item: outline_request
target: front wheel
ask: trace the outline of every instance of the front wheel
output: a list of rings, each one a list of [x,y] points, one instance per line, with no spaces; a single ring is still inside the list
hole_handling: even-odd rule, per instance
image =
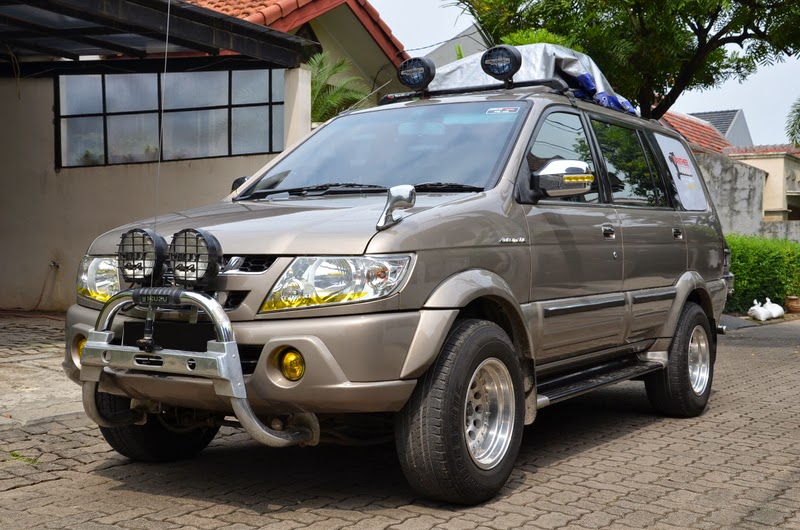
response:
[[[212,441],[219,429],[219,426],[202,426],[194,428],[180,427],[173,425],[166,419],[154,414],[147,414],[147,422],[143,425],[128,425],[116,427],[100,427],[101,433],[107,442],[116,452],[133,460],[148,462],[169,462],[193,457],[203,449]],[[112,417],[130,408],[130,399],[105,393],[97,393],[96,397],[98,407],[105,416]]]
[[[524,408],[523,382],[519,363],[510,340],[503,330],[491,322],[479,320],[461,320],[451,331],[436,362],[419,381],[411,398],[396,418],[395,434],[397,450],[402,469],[412,488],[428,498],[458,504],[475,504],[491,499],[505,484],[514,466],[522,437]]]
[[[645,380],[647,395],[653,407],[662,414],[678,417],[692,417],[700,415],[705,408],[710,396],[713,377],[713,370],[716,351],[708,319],[704,311],[695,303],[687,302],[682,311],[669,352],[668,364],[664,370],[649,375]]]

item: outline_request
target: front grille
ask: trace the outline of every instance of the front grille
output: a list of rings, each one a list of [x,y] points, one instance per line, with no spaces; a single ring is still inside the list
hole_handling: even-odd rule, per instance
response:
[[[249,293],[249,291],[231,291],[227,293],[227,297],[223,306],[224,310],[233,310],[239,307]]]
[[[264,272],[270,268],[277,258],[275,256],[263,255],[250,255],[246,256],[243,256],[243,263],[238,267],[238,272],[249,273],[259,273]]]

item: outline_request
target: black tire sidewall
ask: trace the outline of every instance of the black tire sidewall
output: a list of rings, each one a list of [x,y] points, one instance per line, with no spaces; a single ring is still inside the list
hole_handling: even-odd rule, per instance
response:
[[[678,332],[670,349],[668,372],[673,385],[678,386],[674,390],[680,393],[680,397],[685,400],[687,411],[694,415],[698,414],[704,410],[709,400],[713,381],[715,349],[709,321],[702,309],[697,304],[692,304],[687,307],[679,325]],[[696,394],[692,388],[689,372],[689,346],[693,330],[697,325],[704,327],[709,347],[709,374],[706,386],[702,394]]]
[[[445,437],[445,450],[450,469],[456,470],[461,475],[466,485],[471,485],[467,491],[461,492],[463,497],[471,502],[480,502],[493,496],[505,483],[514,467],[519,450],[523,430],[524,408],[524,398],[523,383],[520,367],[512,346],[505,333],[497,326],[489,322],[481,322],[469,329],[470,335],[457,355],[455,361],[446,381],[446,397],[444,408],[447,413],[442,420],[447,433]],[[472,376],[480,364],[489,358],[496,358],[504,364],[510,375],[513,386],[515,411],[511,441],[501,462],[491,469],[485,470],[477,466],[470,455],[467,445],[463,421],[467,390]]]

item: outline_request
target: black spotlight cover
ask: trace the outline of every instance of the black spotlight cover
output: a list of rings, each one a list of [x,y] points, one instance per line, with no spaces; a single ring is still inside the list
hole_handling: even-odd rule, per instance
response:
[[[429,58],[412,58],[405,61],[398,67],[398,77],[401,83],[413,90],[418,91],[425,90],[434,78],[436,69],[434,64]]]
[[[168,245],[162,236],[149,229],[139,228],[134,228],[122,234],[118,248],[118,267],[125,281],[137,284],[146,285],[158,283],[162,273]]]
[[[486,51],[481,59],[481,66],[484,72],[494,78],[503,81],[511,80],[516,73],[520,70],[522,63],[522,59],[520,51],[515,47],[507,45],[498,45]]]

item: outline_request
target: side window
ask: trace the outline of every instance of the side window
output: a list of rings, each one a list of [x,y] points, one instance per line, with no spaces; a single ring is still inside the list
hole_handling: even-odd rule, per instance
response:
[[[684,209],[692,211],[705,211],[708,206],[700,178],[699,172],[687,150],[681,142],[673,138],[659,134],[654,134],[656,140],[678,194],[679,199]]]
[[[667,197],[670,195],[665,185],[665,183],[658,169],[653,152],[650,146],[643,136],[639,135],[649,167],[653,176],[656,192],[656,206],[663,207],[668,207],[669,205]]]
[[[585,161],[589,166],[591,171],[596,174],[594,164],[589,149],[589,145],[579,115],[562,112],[555,112],[548,115],[543,122],[539,130],[527,156],[528,168],[530,172],[540,171],[549,160],[560,159]],[[554,200],[569,200],[593,203],[598,203],[597,181],[594,182],[591,192],[583,196],[569,199],[551,199]]]
[[[605,161],[614,204],[637,206],[663,206],[664,197],[657,190],[651,169],[638,134],[636,130],[600,121],[590,120],[600,148],[601,153]]]

